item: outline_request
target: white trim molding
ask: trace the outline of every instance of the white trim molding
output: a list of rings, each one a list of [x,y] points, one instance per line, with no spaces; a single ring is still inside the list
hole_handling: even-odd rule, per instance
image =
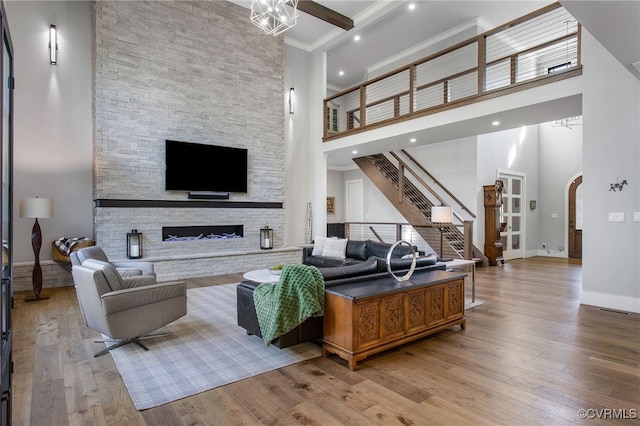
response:
[[[601,293],[581,291],[580,304],[589,305],[621,311],[628,312],[640,313],[640,298],[636,298],[632,297]]]

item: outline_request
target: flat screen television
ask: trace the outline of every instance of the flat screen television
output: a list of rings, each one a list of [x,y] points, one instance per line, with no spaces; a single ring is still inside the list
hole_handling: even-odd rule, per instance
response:
[[[166,160],[165,189],[171,191],[216,192],[228,192],[247,193],[247,149],[210,145],[195,143],[166,140]]]

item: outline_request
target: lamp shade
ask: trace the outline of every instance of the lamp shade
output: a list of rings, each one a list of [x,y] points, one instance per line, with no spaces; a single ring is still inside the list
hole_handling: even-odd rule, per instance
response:
[[[36,197],[34,198],[21,198],[19,202],[19,216],[25,218],[49,218],[53,216],[53,199]]]
[[[441,206],[433,206],[431,212],[431,223],[453,223],[453,214],[451,206],[439,205]]]

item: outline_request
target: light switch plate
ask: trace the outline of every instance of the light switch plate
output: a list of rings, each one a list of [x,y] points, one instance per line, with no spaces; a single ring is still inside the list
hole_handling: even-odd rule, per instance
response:
[[[634,212],[634,221],[640,221],[640,212]]]
[[[552,213],[551,216],[551,218],[556,219],[560,216],[556,213]]]
[[[609,212],[608,215],[608,220],[611,222],[624,222],[624,212]]]

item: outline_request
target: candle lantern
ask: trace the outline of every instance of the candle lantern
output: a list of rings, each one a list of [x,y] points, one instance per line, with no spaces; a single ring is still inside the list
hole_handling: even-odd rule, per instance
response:
[[[260,230],[260,248],[263,249],[272,249],[273,247],[273,229],[272,229],[267,226],[266,226]]]
[[[129,233],[127,233],[127,257],[130,259],[135,259],[142,258],[142,234],[135,229],[134,229]]]

